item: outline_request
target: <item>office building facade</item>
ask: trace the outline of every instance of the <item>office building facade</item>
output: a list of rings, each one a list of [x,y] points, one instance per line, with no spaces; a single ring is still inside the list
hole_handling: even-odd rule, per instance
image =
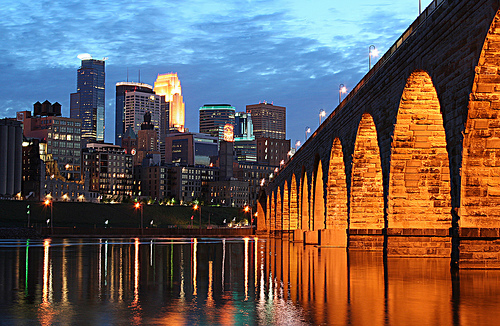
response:
[[[199,129],[200,133],[205,133],[218,138],[220,142],[224,136],[224,127],[226,124],[235,125],[235,108],[228,104],[207,104],[199,108]]]
[[[116,84],[115,112],[115,144],[121,146],[121,141],[127,129],[125,127],[125,94],[130,91],[137,91],[139,92],[153,94],[153,90],[152,86],[147,84],[134,82],[120,82]]]
[[[280,139],[284,140],[286,137],[286,107],[276,106],[271,103],[264,102],[259,104],[249,105],[246,106],[246,112],[251,114],[253,126],[253,133],[256,138],[267,138]]]
[[[185,105],[183,101],[182,91],[180,81],[176,73],[170,73],[166,74],[159,74],[154,84],[154,93],[161,96],[165,96],[165,102],[167,103],[169,112],[168,121],[169,121],[168,128],[169,131],[173,131],[184,132],[185,124]]]
[[[125,150],[119,146],[111,144],[101,143],[90,143],[82,150],[83,164],[83,173],[89,184],[89,191],[96,192],[100,194],[117,198],[132,195],[133,171],[131,154],[127,154]]]
[[[145,114],[149,112],[151,119],[151,123],[158,135],[157,142],[160,143],[160,128],[162,116],[162,104],[163,100],[161,96],[155,94],[136,91],[128,91],[125,95],[125,113],[124,111],[125,130],[131,128],[136,134],[141,129],[141,125],[144,121]]]
[[[178,133],[176,134],[170,134],[166,137],[165,156],[165,163],[177,163],[181,165],[200,165],[209,166],[212,159],[218,156],[218,138],[199,133]]]
[[[70,95],[70,117],[74,119],[81,119],[82,138],[85,142],[104,141],[105,117],[105,59],[101,60],[93,59],[89,54],[78,56],[81,60],[81,66],[78,70],[77,75],[77,92]]]
[[[81,144],[82,124],[80,119],[67,118],[55,115],[43,116],[32,116],[30,111],[21,111],[17,113],[17,120],[22,122],[24,126],[23,130],[25,138],[35,138],[39,140],[40,146],[40,158],[48,165],[50,174],[59,175],[65,179],[71,181],[77,181],[81,179]],[[37,107],[39,102],[34,105],[35,109],[34,112],[39,113]],[[57,108],[53,111],[57,112]]]

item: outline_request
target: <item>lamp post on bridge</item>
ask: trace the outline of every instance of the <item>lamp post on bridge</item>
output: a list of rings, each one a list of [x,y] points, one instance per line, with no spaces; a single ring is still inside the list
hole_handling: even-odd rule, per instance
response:
[[[305,141],[307,141],[307,137],[308,133],[312,132],[311,131],[310,127],[306,126],[305,129]]]
[[[326,116],[326,112],[322,109],[320,109],[319,114],[319,126],[320,124],[321,126],[322,118]]]
[[[370,45],[369,48],[369,70],[371,70],[371,59],[372,57],[376,57],[380,54],[379,53],[377,49],[374,45]]]
[[[347,92],[347,88],[343,85],[345,84],[340,84],[339,87],[339,104],[340,104],[342,99],[341,98],[342,94],[345,94]]]

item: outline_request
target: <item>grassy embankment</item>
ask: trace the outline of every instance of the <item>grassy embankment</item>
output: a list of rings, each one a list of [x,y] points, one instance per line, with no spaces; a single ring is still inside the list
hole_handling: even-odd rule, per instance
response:
[[[53,219],[54,227],[105,227],[105,220],[109,221],[108,227],[140,227],[140,211],[135,209],[132,204],[107,204],[64,202],[54,202],[53,211]],[[14,201],[0,200],[0,227],[21,227],[27,225],[27,205],[30,204],[30,215],[31,225],[44,226],[51,213],[50,208],[45,206],[42,202]],[[191,224],[191,216],[193,216],[193,226],[199,225],[199,212],[194,210],[189,206],[173,206],[145,205],[143,215],[145,227],[149,227],[152,219],[155,227],[167,227],[176,225],[181,227]],[[207,207],[203,206],[201,219],[203,225],[208,224],[209,216],[211,225],[222,225],[224,219],[231,220],[234,216],[238,222],[245,217],[242,208],[220,207]]]

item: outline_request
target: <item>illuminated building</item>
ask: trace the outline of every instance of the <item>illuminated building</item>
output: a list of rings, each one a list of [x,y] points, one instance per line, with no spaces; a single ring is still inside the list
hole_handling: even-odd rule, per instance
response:
[[[235,139],[241,138],[247,140],[251,140],[255,139],[253,131],[253,124],[252,119],[250,113],[242,112],[236,112],[235,115],[234,133]]]
[[[106,58],[99,60],[94,59],[88,54],[83,54],[78,56],[81,61],[81,66],[78,70],[77,77],[77,92],[71,94],[70,101],[70,117],[73,119],[81,119],[82,123],[81,129],[82,131],[82,139],[87,142],[104,140],[105,117],[105,62]]]
[[[17,112],[17,120],[22,122],[24,126],[24,136],[28,138],[35,138],[39,140],[40,144],[40,157],[48,167],[50,174],[58,175],[70,181],[79,181],[81,178],[80,172],[81,162],[81,120],[79,119],[60,117],[61,107],[59,103],[50,104],[50,102],[46,101],[42,105],[38,102],[34,104],[34,112],[35,116],[32,116],[30,111],[23,111]]]
[[[249,191],[248,182],[236,180],[220,180],[220,181],[209,182],[210,190],[210,205],[218,205],[230,207],[243,207],[249,204]]]
[[[199,129],[200,133],[205,133],[222,140],[224,136],[224,128],[226,124],[230,124],[234,126],[235,122],[235,108],[230,105],[226,104],[207,104],[199,108]]]
[[[251,115],[250,113],[240,112],[235,113],[234,143],[234,147],[236,158],[238,162],[257,162],[257,142],[255,141],[255,137],[253,133],[253,125]]]
[[[116,90],[115,113],[115,144],[121,146],[121,140],[124,134],[127,129],[125,126],[125,94],[130,91],[136,91],[144,93],[154,94],[153,91],[152,86],[147,84],[134,82],[120,82],[116,84]]]
[[[125,93],[125,99],[124,126],[125,130],[131,129],[137,134],[141,129],[141,125],[144,121],[144,116],[148,111],[150,114],[151,122],[157,134],[157,144],[160,140],[160,128],[162,116],[162,102],[164,106],[163,97],[152,93],[148,93],[137,91],[129,91]],[[165,133],[163,133],[164,137]]]
[[[165,163],[177,163],[181,165],[202,165],[209,166],[213,157],[217,157],[218,153],[218,138],[199,133],[179,133],[175,134],[171,134],[166,137],[165,156]]]
[[[89,180],[89,191],[96,192],[102,195],[112,196],[110,198],[120,199],[119,197],[132,195],[132,185],[133,181],[132,166],[132,155],[126,153],[124,149],[117,145],[102,143],[90,143],[82,150],[83,164],[83,171],[85,178]]]
[[[266,164],[277,167],[280,166],[280,162],[282,161],[286,162],[288,158],[288,154],[290,151],[290,140],[281,139],[265,138],[257,138],[257,161],[261,164]]]
[[[266,102],[257,104],[246,106],[246,112],[251,114],[253,125],[253,133],[256,138],[261,138],[286,139],[286,107],[275,106]]]
[[[146,167],[146,165],[135,167],[136,181],[134,196],[141,196],[154,198],[159,201],[169,201],[173,198],[178,203],[189,203],[196,199],[207,202],[209,195],[209,182],[215,181],[218,177],[218,169],[213,167],[197,166],[183,166],[175,164],[152,164]]]
[[[167,102],[169,106],[169,124],[168,129],[171,131],[175,131],[184,132],[185,120],[185,105],[183,100],[180,81],[176,73],[169,73],[167,74],[159,74],[154,84],[154,92],[158,95],[165,96],[165,102]]]

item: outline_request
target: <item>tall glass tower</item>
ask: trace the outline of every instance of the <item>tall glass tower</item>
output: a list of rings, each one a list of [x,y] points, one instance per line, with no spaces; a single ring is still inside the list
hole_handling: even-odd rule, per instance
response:
[[[77,92],[71,94],[70,109],[70,118],[78,118],[82,120],[82,140],[89,142],[100,141],[104,141],[105,117],[105,62],[106,58],[99,60],[94,59],[88,54],[84,54],[77,57],[81,60],[81,66],[77,74]]]

